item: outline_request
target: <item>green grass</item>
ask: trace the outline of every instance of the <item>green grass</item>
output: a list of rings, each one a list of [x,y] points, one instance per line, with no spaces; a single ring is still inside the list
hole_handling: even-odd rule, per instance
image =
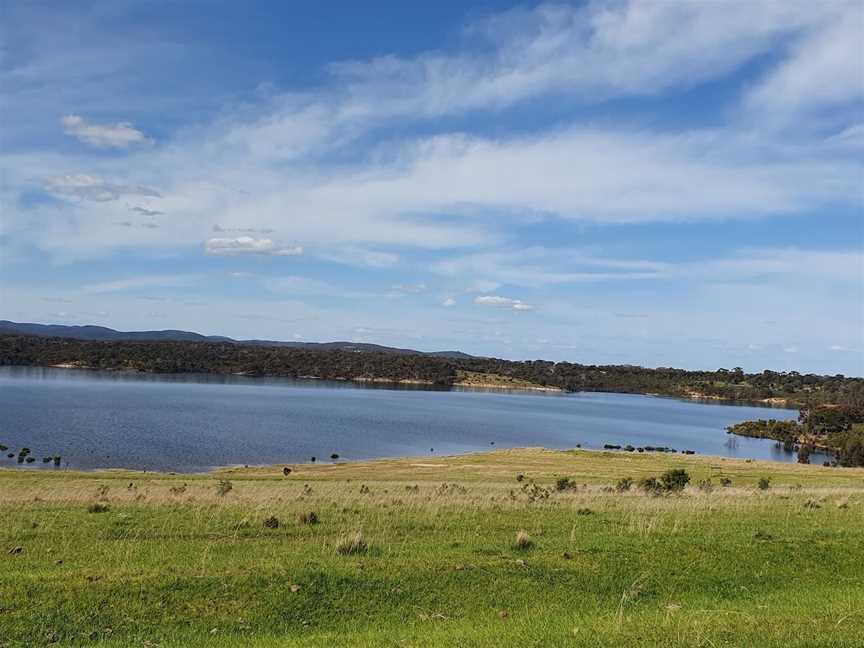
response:
[[[0,471],[0,646],[79,645],[122,646],[675,646],[858,647],[864,634],[864,470],[735,461],[701,457],[523,450],[455,457],[296,467],[286,478],[279,467],[222,470],[209,475],[171,475],[125,472]],[[620,477],[656,475],[671,467],[685,467],[696,481],[729,475],[734,486],[706,493],[690,485],[681,496],[659,497],[607,491]],[[368,545],[366,552],[339,554],[337,544],[361,530]],[[568,475],[580,488],[554,493],[555,479]],[[519,530],[528,532],[534,545],[525,551],[513,546]],[[526,491],[532,480],[551,494],[530,499]],[[300,524],[299,513],[316,511],[318,524]],[[770,477],[772,488],[763,492],[754,486],[761,476]],[[87,512],[96,501],[108,504],[108,511]],[[228,479],[233,488],[219,496],[219,481]],[[279,527],[267,529],[262,522],[275,515]]]

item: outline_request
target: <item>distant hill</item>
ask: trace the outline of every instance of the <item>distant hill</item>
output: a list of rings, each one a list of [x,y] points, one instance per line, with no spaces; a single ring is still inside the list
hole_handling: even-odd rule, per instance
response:
[[[91,341],[160,341],[227,342],[242,345],[269,347],[283,347],[313,350],[333,350],[382,353],[405,355],[423,355],[450,358],[469,358],[474,357],[458,351],[423,352],[411,349],[398,348],[366,343],[341,341],[320,343],[310,342],[259,340],[236,340],[223,336],[207,336],[193,332],[177,330],[131,331],[119,331],[106,327],[91,325],[78,326],[31,323],[19,323],[0,319],[0,333],[44,337],[55,337]]]

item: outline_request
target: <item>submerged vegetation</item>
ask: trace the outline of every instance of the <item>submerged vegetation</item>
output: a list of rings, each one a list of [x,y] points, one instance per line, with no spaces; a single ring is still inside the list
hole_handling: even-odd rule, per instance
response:
[[[541,388],[571,391],[601,391],[656,394],[694,398],[760,401],[799,406],[842,403],[864,406],[864,379],[769,371],[746,373],[739,368],[697,371],[668,368],[651,369],[630,365],[603,366],[538,360],[522,362],[480,357],[451,357],[338,350],[329,351],[246,345],[230,342],[83,341],[71,339],[0,335],[0,365],[56,366],[171,373],[208,373],[420,384],[450,386],[462,384],[512,388]]]
[[[461,456],[299,466],[286,475],[282,467],[225,469],[201,476],[117,471],[88,473],[0,470],[0,645],[8,648],[54,645],[128,647],[438,646],[664,647],[735,646],[786,648],[859,646],[864,628],[864,471],[678,455],[517,450]],[[631,486],[651,476],[661,489],[648,493]],[[708,481],[732,484],[716,489],[703,486]],[[566,489],[556,489],[556,482],[566,475]]]

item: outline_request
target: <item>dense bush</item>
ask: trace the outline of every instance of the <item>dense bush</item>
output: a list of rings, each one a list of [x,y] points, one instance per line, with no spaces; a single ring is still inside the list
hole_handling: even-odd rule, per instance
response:
[[[678,492],[684,489],[690,481],[690,477],[686,470],[678,468],[680,469],[673,469],[666,472],[660,477],[659,483],[664,490],[671,492]]]
[[[837,465],[847,467],[864,466],[864,424],[856,424],[848,431],[831,435],[830,440],[831,445],[836,448],[835,453],[835,461]]]
[[[638,488],[643,491],[650,494],[657,494],[661,493],[663,489],[656,477],[647,477],[639,480],[637,484]]]
[[[558,491],[577,490],[577,484],[566,477],[557,479],[556,484],[556,490]]]

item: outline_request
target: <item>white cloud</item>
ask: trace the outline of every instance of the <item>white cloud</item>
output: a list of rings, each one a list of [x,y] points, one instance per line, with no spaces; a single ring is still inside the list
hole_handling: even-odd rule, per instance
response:
[[[173,287],[188,286],[193,284],[200,279],[200,275],[186,274],[182,275],[153,275],[132,277],[86,285],[81,288],[82,292],[88,294],[104,294],[131,291],[144,288],[161,287]]]
[[[346,265],[371,267],[374,268],[385,268],[390,267],[398,263],[400,259],[399,255],[395,253],[377,251],[354,246],[347,246],[334,249],[325,249],[318,253],[319,257],[326,260]]]
[[[864,123],[855,123],[843,129],[839,132],[827,138],[827,143],[835,144],[846,147],[853,147],[864,148]]]
[[[130,195],[157,198],[161,197],[160,192],[152,188],[139,185],[118,184],[109,182],[99,177],[82,174],[70,174],[46,178],[43,185],[47,191],[58,196],[71,197],[98,202],[114,201],[125,195]]]
[[[498,109],[528,98],[563,92],[582,100],[622,94],[655,94],[663,88],[721,76],[743,62],[802,35],[811,38],[829,28],[848,3],[757,3],[735,0],[730,3],[672,3],[598,2],[575,8],[551,6],[508,12],[471,27],[469,44],[453,55],[431,52],[409,59],[388,58],[335,65],[333,83],[308,92],[272,96],[201,127],[184,130],[170,143],[112,163],[112,169],[122,165],[125,177],[139,177],[166,189],[160,208],[172,213],[172,221],[135,238],[117,228],[107,228],[105,211],[78,210],[73,226],[65,219],[44,217],[49,226],[34,232],[35,244],[51,250],[104,251],[120,247],[185,247],[200,242],[202,228],[253,236],[282,231],[290,224],[291,237],[323,250],[320,257],[357,266],[384,267],[398,263],[398,253],[370,251],[366,247],[472,248],[499,242],[511,221],[547,217],[608,223],[676,221],[786,214],[834,203],[859,200],[861,164],[824,155],[821,149],[785,153],[777,144],[731,128],[675,133],[585,125],[495,138],[448,134],[411,140],[397,137],[379,148],[352,150],[352,163],[333,165],[321,161],[320,152],[353,143],[397,114],[413,120],[476,109]],[[54,176],[44,188],[56,195],[106,203],[126,194],[156,197],[160,193],[143,185],[105,182],[96,175]],[[623,273],[571,272],[565,275],[534,273],[537,283],[613,280]],[[32,220],[26,209],[8,219]],[[634,271],[630,279],[649,278],[649,271]],[[232,227],[212,226],[216,219]]]
[[[479,305],[518,311],[527,311],[534,310],[534,306],[526,303],[521,300],[499,296],[489,295],[475,297],[474,303]]]
[[[457,302],[454,298],[450,297],[443,299],[442,306],[447,307],[451,307],[456,306]]]
[[[448,276],[465,276],[474,277],[474,284],[483,287],[479,292],[490,292],[503,284],[527,287],[539,287],[562,284],[615,281],[627,281],[657,279],[668,264],[638,260],[620,260],[595,257],[579,250],[565,248],[557,249],[535,247],[524,249],[482,253],[452,257],[436,263],[431,268],[434,272]]]
[[[461,291],[465,293],[487,293],[492,292],[499,288],[501,284],[497,282],[483,279],[475,279],[468,282],[468,284]]]
[[[219,256],[233,256],[250,254],[255,255],[290,256],[303,254],[303,247],[296,245],[286,246],[275,243],[272,239],[264,238],[257,239],[249,236],[242,236],[235,238],[210,238],[205,243],[205,251],[208,255]]]
[[[836,15],[828,25],[810,34],[797,45],[790,56],[774,69],[751,91],[746,99],[749,106],[762,112],[772,121],[784,117],[790,113],[807,112],[823,107],[860,101],[864,98],[864,17],[860,3],[838,3],[824,3],[836,6]]]
[[[66,115],[61,120],[64,132],[68,135],[76,138],[84,143],[100,148],[127,148],[134,144],[148,144],[152,141],[142,132],[127,122],[107,123],[98,123],[88,122],[79,115]]]
[[[727,2],[594,2],[581,6],[542,5],[534,9],[514,9],[476,24],[469,30],[472,51],[449,55],[429,52],[410,59],[387,56],[368,61],[349,61],[331,67],[338,80],[347,86],[349,97],[339,114],[356,119],[382,113],[433,116],[475,109],[498,109],[550,92],[573,95],[592,102],[613,96],[653,94],[670,87],[716,78],[774,47],[779,36],[817,29],[849,3],[765,2],[734,0]]]
[[[397,284],[390,287],[389,292],[394,295],[405,295],[418,294],[427,291],[427,285],[420,283],[422,284]]]
[[[503,285],[537,288],[557,285],[613,281],[655,285],[671,282],[733,282],[760,281],[769,278],[794,279],[800,283],[829,282],[836,284],[860,283],[864,275],[864,249],[826,250],[793,248],[743,249],[730,256],[691,262],[676,262],[603,257],[577,249],[533,247],[519,250],[509,250],[451,257],[432,266],[432,271],[451,277],[472,277],[474,284],[483,288],[477,292],[490,292]]]
[[[273,292],[308,295],[342,295],[344,291],[329,283],[311,278],[299,276],[282,276],[280,277],[268,278],[264,280],[266,287]]]
[[[669,264],[665,276],[684,280],[732,282],[770,278],[793,279],[799,283],[813,283],[828,285],[861,284],[864,274],[864,249],[842,249],[826,250],[791,248],[758,249],[743,249],[729,258],[709,259],[693,263]]]
[[[164,215],[163,211],[149,209],[138,206],[134,206],[129,209],[143,216],[153,217],[154,216]]]

